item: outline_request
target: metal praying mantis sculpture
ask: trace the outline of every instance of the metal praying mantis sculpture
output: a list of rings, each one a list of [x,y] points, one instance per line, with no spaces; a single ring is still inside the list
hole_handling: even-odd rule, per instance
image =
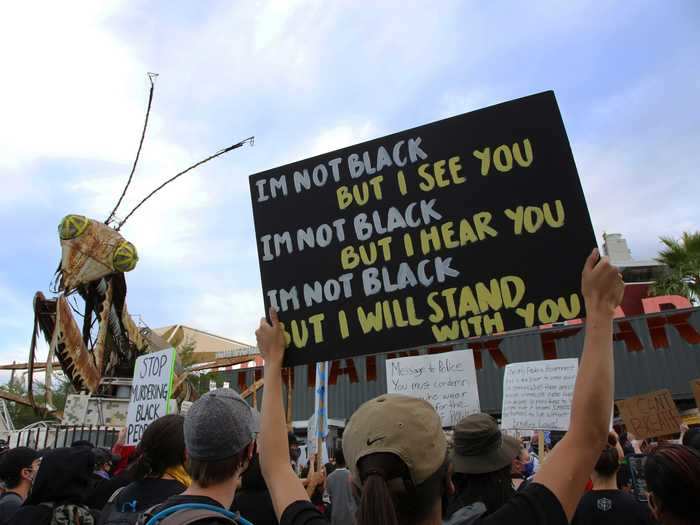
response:
[[[167,184],[208,161],[247,144],[253,145],[254,136],[223,149],[180,172],[160,185],[137,204],[121,221],[117,222],[115,214],[133,178],[145,137],[153,97],[155,73],[149,73],[150,89],[147,110],[138,150],[126,185],[115,207],[104,223],[79,215],[66,215],[57,227],[63,255],[56,273],[55,296],[47,299],[41,291],[34,296],[34,326],[28,362],[28,399],[37,412],[49,412],[50,380],[53,356],[57,358],[62,370],[76,391],[102,395],[115,395],[117,387],[105,378],[131,377],[136,358],[144,353],[161,349],[162,340],[146,328],[139,328],[128,312],[126,302],[127,287],[125,273],[134,269],[138,260],[137,248],[122,236],[119,230],[138,208]],[[37,339],[40,330],[50,347],[47,362],[47,407],[38,407],[33,394],[33,377]],[[194,398],[197,394],[187,380],[187,373],[179,366],[174,388],[174,396],[181,400]],[[72,294],[78,294],[84,302],[82,328],[78,326],[69,299]]]

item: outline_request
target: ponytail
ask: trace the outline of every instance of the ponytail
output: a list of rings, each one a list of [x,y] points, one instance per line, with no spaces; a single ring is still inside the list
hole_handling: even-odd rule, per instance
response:
[[[136,459],[130,469],[133,481],[139,481],[152,476],[152,467],[151,462],[147,455],[143,453],[143,451],[137,449],[138,454]]]
[[[408,467],[397,455],[390,453],[374,453],[360,459],[357,464],[357,468],[359,476],[360,502],[357,513],[357,525],[416,525],[425,521],[445,493],[448,468],[447,459],[441,467],[420,485],[414,485]]]
[[[357,516],[357,525],[398,525],[398,522],[392,496],[386,481],[380,472],[372,472],[366,478],[363,484],[362,495]]]

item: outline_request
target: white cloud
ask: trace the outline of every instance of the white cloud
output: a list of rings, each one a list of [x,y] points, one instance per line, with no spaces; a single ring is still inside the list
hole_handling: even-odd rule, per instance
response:
[[[310,146],[305,151],[305,156],[312,156],[328,152],[345,147],[374,138],[376,139],[377,129],[374,123],[369,120],[359,124],[340,124],[323,130],[314,137],[310,142]]]
[[[260,318],[264,316],[264,307],[261,288],[218,290],[212,287],[206,292],[202,293],[189,303],[187,311],[183,314],[184,318],[183,323],[248,344],[255,344],[254,332],[258,325]]]
[[[145,100],[143,82],[134,79],[144,78],[145,67],[105,27],[106,21],[119,7],[119,2],[99,2],[80,1],[67,4],[22,2],[8,4],[3,11],[4,24],[0,36],[0,47],[10,51],[3,55],[4,80],[0,85],[0,98],[3,102],[3,125],[0,129],[0,163],[14,165],[39,157],[88,158],[98,157],[106,160],[123,161],[131,155],[133,137],[141,119],[142,107]]]

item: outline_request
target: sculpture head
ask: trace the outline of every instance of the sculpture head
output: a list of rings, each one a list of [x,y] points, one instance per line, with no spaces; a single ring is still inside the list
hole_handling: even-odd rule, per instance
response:
[[[133,270],[138,260],[138,256],[135,246],[123,238],[121,234],[109,226],[84,216],[71,214],[64,217],[59,225],[58,229],[62,250],[62,257],[59,272],[60,277],[59,290],[67,293],[84,284],[114,273],[123,273]]]

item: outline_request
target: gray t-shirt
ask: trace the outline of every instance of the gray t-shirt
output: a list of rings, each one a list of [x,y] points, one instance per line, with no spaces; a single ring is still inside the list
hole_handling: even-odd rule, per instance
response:
[[[356,504],[352,493],[351,476],[348,468],[338,468],[329,475],[326,482],[327,490],[331,500],[331,525],[355,525]]]
[[[23,502],[22,498],[17,494],[13,492],[8,492],[0,496],[0,525],[8,523],[17,510],[20,508]]]

